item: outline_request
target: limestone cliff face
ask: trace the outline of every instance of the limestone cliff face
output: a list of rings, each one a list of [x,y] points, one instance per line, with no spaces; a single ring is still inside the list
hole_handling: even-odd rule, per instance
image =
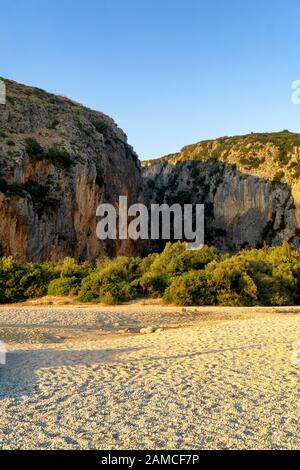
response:
[[[127,142],[126,136],[108,116],[91,110],[67,99],[41,90],[6,81],[7,103],[0,107],[0,255],[13,255],[21,261],[57,260],[67,256],[83,259],[96,260],[104,256],[139,254],[143,252],[141,244],[130,241],[99,241],[96,236],[96,208],[100,203],[109,202],[117,207],[119,195],[127,195],[129,204],[139,202],[154,203],[205,203],[206,241],[223,250],[235,251],[241,248],[262,245],[264,241],[274,245],[288,240],[294,248],[300,249],[300,135],[285,131],[277,134],[257,134],[207,141],[185,147],[181,152],[158,160],[143,163],[143,178],[137,156]]]
[[[300,142],[300,135],[285,132],[276,134],[254,135],[236,138],[225,138],[198,144],[184,148],[180,153],[151,162],[144,162],[143,174],[145,183],[145,197],[149,204],[154,202],[181,203],[205,203],[205,237],[207,243],[215,245],[221,250],[234,251],[244,248],[260,246],[265,242],[273,246],[287,240],[296,249],[300,249],[300,198],[299,194]]]
[[[13,255],[22,261],[27,260],[35,261],[58,260],[65,256],[94,260],[107,255],[126,254],[130,255],[138,252],[139,248],[131,241],[100,242],[96,236],[96,207],[103,202],[109,202],[117,206],[119,195],[127,195],[130,203],[142,201],[142,181],[139,162],[137,156],[127,142],[126,136],[117,126],[112,119],[101,113],[90,110],[65,98],[49,94],[39,89],[24,86],[6,80],[7,94],[7,104],[0,107],[0,246],[2,255]]]

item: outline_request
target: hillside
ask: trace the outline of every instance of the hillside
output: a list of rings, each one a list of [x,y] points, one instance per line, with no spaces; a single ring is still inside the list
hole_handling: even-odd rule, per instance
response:
[[[243,136],[223,137],[213,140],[208,140],[183,147],[179,153],[172,154],[156,159],[142,162],[142,166],[146,167],[162,161],[174,164],[180,161],[194,160],[204,162],[212,159],[216,159],[231,164],[236,164],[239,171],[250,172],[254,175],[265,178],[279,181],[290,182],[297,180],[300,176],[300,134],[286,131],[274,133],[254,133]]]
[[[235,251],[242,248],[260,246],[265,242],[275,245],[287,240],[296,248],[300,248],[300,195],[299,191],[300,163],[300,134],[284,131],[279,133],[261,134],[252,134],[244,136],[226,137],[202,142],[184,147],[180,152],[155,160],[143,162],[143,174],[145,181],[145,193],[147,202],[190,203],[204,203],[206,211],[206,241],[215,245],[224,250]]]
[[[142,174],[137,155],[127,141],[127,137],[111,118],[102,113],[94,111],[66,98],[48,93],[38,88],[28,87],[5,79],[7,90],[7,104],[0,106],[0,255],[13,255],[20,261],[40,261],[57,260],[67,256],[83,259],[96,260],[105,256],[142,254],[142,246],[130,240],[101,242],[96,237],[96,207],[104,201],[117,206],[119,195],[127,195],[129,204],[138,202],[155,203],[205,203],[205,241],[224,251],[234,252],[244,248],[262,246],[264,242],[275,246],[287,240],[295,249],[300,249],[300,135],[286,131],[277,133],[227,137],[205,141],[184,147],[180,152],[155,160],[143,162]],[[153,243],[148,246],[149,251],[159,248]]]
[[[128,195],[130,203],[137,202],[142,196],[142,182],[138,157],[128,144],[126,135],[117,126],[112,119],[102,113],[94,111],[66,98],[48,93],[38,88],[28,87],[5,79],[7,91],[7,103],[0,106],[0,247],[1,255],[13,255],[22,261],[27,260],[35,261],[56,260],[68,255],[81,259],[89,259],[94,260],[104,255],[133,254],[138,250],[131,241],[101,243],[96,237],[96,208],[102,202],[117,203],[119,194]]]

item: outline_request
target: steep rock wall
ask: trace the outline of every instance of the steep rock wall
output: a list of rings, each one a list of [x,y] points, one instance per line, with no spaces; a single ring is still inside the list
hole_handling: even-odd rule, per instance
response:
[[[260,246],[265,242],[272,245],[279,244],[284,241],[289,241],[294,248],[300,249],[299,226],[299,200],[295,199],[296,190],[293,192],[289,184],[260,177],[238,170],[236,165],[226,163],[216,159],[209,159],[205,161],[177,161],[169,162],[163,159],[152,165],[145,166],[143,172],[145,187],[145,197],[148,204],[165,202],[169,204],[180,203],[205,204],[205,242],[217,246],[220,250],[233,252],[240,249]]]
[[[1,255],[13,255],[21,261],[29,260],[34,261],[57,260],[65,256],[73,256],[78,259],[96,260],[107,255],[111,256],[120,254],[133,255],[140,251],[139,245],[131,241],[99,241],[96,236],[96,208],[100,203],[109,202],[117,207],[119,195],[127,195],[130,203],[143,200],[140,166],[137,155],[128,144],[126,136],[108,116],[88,109],[65,98],[50,94],[40,89],[23,86],[6,80],[7,94],[7,104],[0,106],[0,245]]]

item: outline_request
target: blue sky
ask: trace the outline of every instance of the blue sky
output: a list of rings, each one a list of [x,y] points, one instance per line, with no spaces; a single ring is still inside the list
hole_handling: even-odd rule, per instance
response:
[[[291,82],[300,78],[300,0],[180,0],[0,0],[1,27],[0,32],[0,75],[24,83],[37,86],[67,96],[112,116],[128,135],[129,143],[133,145],[141,159],[152,158],[179,150],[182,146],[204,139],[227,135],[243,134],[253,131],[272,131],[285,129],[300,132],[300,107],[291,103]]]

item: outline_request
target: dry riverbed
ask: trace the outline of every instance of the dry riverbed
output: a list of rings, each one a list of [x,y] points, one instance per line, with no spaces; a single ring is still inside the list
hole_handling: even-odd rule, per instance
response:
[[[0,366],[0,449],[167,449],[171,448],[184,449],[300,449],[300,365],[291,365],[291,343],[300,338],[300,309],[295,307],[277,308],[180,308],[139,303],[112,307],[72,305],[48,306],[6,306],[0,308],[0,339],[8,344],[7,366]],[[140,334],[142,328],[152,330],[152,334]]]

